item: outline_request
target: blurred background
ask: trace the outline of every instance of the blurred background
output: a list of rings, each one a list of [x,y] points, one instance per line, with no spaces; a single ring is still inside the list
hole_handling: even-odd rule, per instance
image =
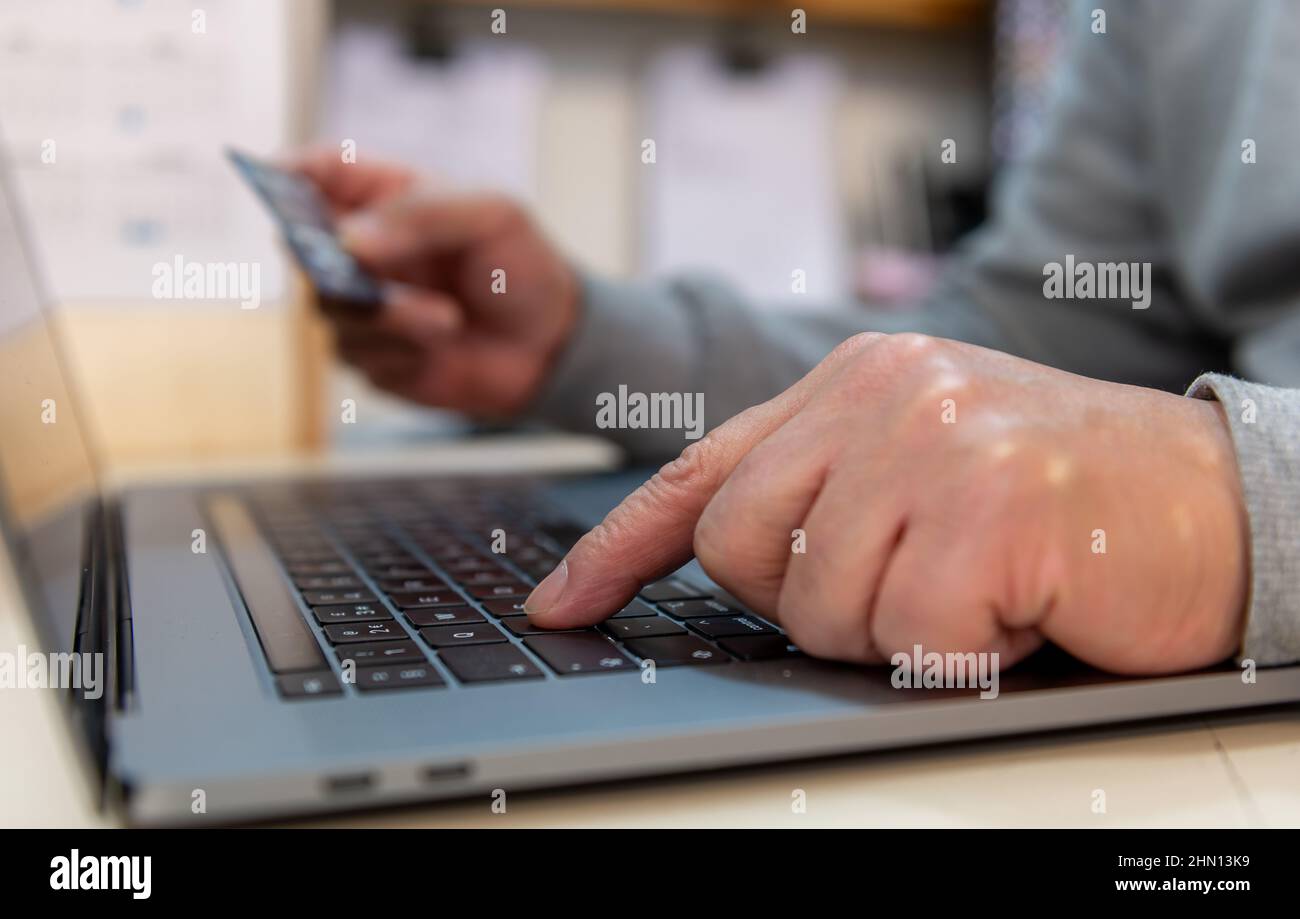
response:
[[[355,144],[357,157],[413,162],[453,187],[502,189],[526,201],[553,238],[586,269],[617,277],[643,277],[696,267],[717,270],[770,309],[809,309],[857,298],[902,309],[925,290],[954,244],[983,220],[990,184],[1035,140],[1065,0],[530,0],[516,3],[416,0],[46,0],[0,5],[0,132],[35,234],[40,260],[101,449],[111,465],[384,446],[456,436],[462,421],[388,400],[331,360],[328,339],[266,216],[223,159],[225,145],[271,156],[306,143]],[[157,300],[152,296],[153,264],[186,261],[257,262],[261,269],[261,307],[243,311],[236,301]],[[807,294],[792,296],[790,264],[806,270]],[[339,402],[357,399],[356,424],[340,424]],[[643,162],[644,140],[655,140],[655,163]]]

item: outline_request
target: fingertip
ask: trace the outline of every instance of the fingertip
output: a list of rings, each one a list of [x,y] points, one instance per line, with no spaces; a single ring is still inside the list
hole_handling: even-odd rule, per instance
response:
[[[529,619],[545,626],[548,616],[557,609],[567,586],[569,570],[567,557],[534,588],[524,602],[524,611]]]
[[[382,222],[375,214],[367,211],[360,211],[349,215],[340,220],[337,227],[338,237],[343,246],[355,255],[364,259],[376,257],[381,252],[384,234]]]

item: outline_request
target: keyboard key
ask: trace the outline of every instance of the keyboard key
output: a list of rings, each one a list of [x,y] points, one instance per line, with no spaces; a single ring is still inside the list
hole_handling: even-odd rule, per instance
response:
[[[448,572],[454,575],[467,575],[484,571],[500,571],[500,565],[495,561],[475,556],[469,556],[461,558],[442,560],[441,565]]]
[[[539,628],[525,617],[513,617],[503,620],[503,625],[513,633],[521,636],[554,634],[562,632],[590,631],[594,633],[595,629],[590,627],[560,630]]]
[[[631,640],[626,642],[627,649],[642,659],[652,659],[657,666],[670,666],[688,664],[702,664],[717,663],[729,660],[725,653],[692,635],[677,635],[671,636]]]
[[[318,696],[329,696],[341,694],[342,690],[338,680],[334,673],[326,670],[281,675],[276,678],[276,684],[282,697],[296,699]]]
[[[517,583],[517,577],[501,569],[480,571],[467,575],[462,575],[455,578],[460,585],[465,587],[490,586]]]
[[[489,586],[472,586],[467,588],[470,594],[477,599],[485,600],[511,596],[527,596],[531,590],[529,586],[517,580],[512,580],[505,583]]]
[[[506,557],[516,564],[520,565],[537,564],[548,564],[553,567],[559,560],[556,556],[535,545],[524,545],[517,549],[509,548]]]
[[[521,650],[511,643],[447,648],[439,652],[440,658],[460,681],[468,683],[515,679],[535,679],[543,677],[543,673]]]
[[[451,589],[423,592],[399,592],[391,594],[390,598],[399,608],[408,609],[464,605],[465,601],[460,595],[450,590]]]
[[[792,644],[786,636],[777,634],[769,634],[727,638],[721,639],[719,643],[723,648],[740,659],[748,661],[800,656],[801,652]]]
[[[713,600],[680,600],[664,602],[658,604],[659,609],[668,615],[679,620],[725,616],[735,612],[723,604]]]
[[[403,613],[411,624],[419,628],[444,625],[460,625],[485,622],[484,617],[478,612],[466,606],[460,607],[448,607],[426,608],[407,610]]]
[[[357,590],[313,590],[305,591],[303,595],[307,603],[311,606],[374,602],[378,599],[369,591],[364,589]]]
[[[363,583],[356,577],[349,575],[314,575],[312,576],[298,576],[293,578],[295,586],[304,590],[331,589],[349,589],[364,588]]]
[[[539,656],[560,675],[636,669],[636,665],[609,640],[593,632],[536,636],[525,639],[526,646]]]
[[[640,592],[640,596],[649,601],[657,603],[697,598],[706,598],[710,596],[710,592],[699,589],[678,578],[670,578],[643,586]]]
[[[336,575],[347,575],[352,573],[353,569],[343,561],[329,561],[325,562],[302,562],[286,565],[291,576],[300,577]]]
[[[525,615],[523,608],[524,597],[484,601],[483,606],[490,614],[499,618],[516,617]]]
[[[661,616],[623,619],[619,620],[611,619],[602,624],[601,628],[615,639],[622,640],[681,634],[685,633],[685,629],[673,621]]]
[[[443,648],[466,645],[506,642],[507,639],[496,626],[490,623],[483,622],[475,624],[442,626],[422,629],[420,634],[428,644],[435,648]]]
[[[413,563],[407,565],[387,566],[367,568],[367,572],[376,579],[387,580],[409,579],[416,580],[424,579],[433,580],[440,580],[437,574],[431,569]]]
[[[397,567],[423,568],[424,566],[414,557],[405,553],[380,553],[360,556],[358,560],[368,570]]]
[[[370,621],[387,620],[392,618],[387,609],[378,604],[360,603],[317,607],[313,608],[313,613],[316,619],[321,625],[340,624],[349,624]]]
[[[427,659],[423,651],[412,641],[387,641],[368,644],[350,644],[334,649],[340,663],[350,659],[357,667],[391,663],[423,662]]]
[[[744,635],[771,634],[776,633],[776,629],[752,616],[733,616],[731,617],[690,619],[686,622],[692,630],[708,638],[719,638]]]
[[[439,580],[433,579],[432,572],[428,572],[428,578],[414,578],[402,580],[396,579],[385,579],[377,581],[380,589],[389,593],[421,593],[444,592],[450,590],[447,584]]]
[[[658,614],[654,608],[639,599],[634,599],[621,610],[609,618],[614,619],[646,617],[658,616]]]
[[[411,663],[369,667],[359,667],[356,672],[356,685],[359,690],[370,691],[418,687],[444,686],[445,682],[432,665],[427,663]]]
[[[408,639],[410,635],[399,625],[392,621],[385,622],[373,622],[344,625],[327,625],[324,630],[328,639],[334,644],[357,643],[363,642]]]

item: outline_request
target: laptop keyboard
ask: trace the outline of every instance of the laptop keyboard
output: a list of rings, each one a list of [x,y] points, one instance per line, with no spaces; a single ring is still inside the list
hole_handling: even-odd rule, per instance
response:
[[[523,600],[585,530],[545,509],[527,482],[447,482],[320,483],[250,494],[245,504],[267,554],[279,568],[307,628],[286,620],[284,609],[262,609],[284,596],[283,588],[231,565],[283,697],[292,699],[406,689],[448,689],[509,681],[535,681],[638,670],[650,659],[657,666],[707,666],[794,656],[800,653],[777,627],[744,609],[735,599],[674,576],[644,586],[638,597],[597,627],[559,631],[538,629],[529,622],[522,609]],[[277,668],[275,660],[292,660],[292,670]]]

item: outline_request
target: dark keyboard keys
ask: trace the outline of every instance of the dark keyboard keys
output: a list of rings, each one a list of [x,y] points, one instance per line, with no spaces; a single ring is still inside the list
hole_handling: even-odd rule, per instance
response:
[[[361,564],[369,571],[386,568],[401,568],[406,567],[420,569],[425,568],[416,558],[404,553],[396,554],[372,554],[359,557]]]
[[[369,591],[364,589],[357,590],[306,590],[303,595],[307,603],[312,606],[375,602],[377,598]]]
[[[423,592],[418,591],[410,592],[397,592],[390,595],[390,599],[401,609],[410,609],[455,606],[463,605],[466,601],[458,594],[448,589]]]
[[[517,580],[511,580],[507,582],[490,586],[472,586],[467,588],[470,594],[477,599],[485,600],[513,596],[527,596],[531,590],[529,586]]]
[[[655,603],[697,598],[704,598],[711,596],[709,592],[697,588],[678,578],[670,578],[646,585],[640,590],[640,597]]]
[[[355,643],[404,639],[409,639],[409,634],[394,621],[325,626],[324,630],[328,639],[335,644]]]
[[[303,577],[337,575],[348,575],[352,573],[351,567],[342,561],[330,561],[328,562],[303,562],[287,565],[288,572],[296,578]]]
[[[549,629],[538,627],[525,617],[513,617],[503,620],[502,624],[513,633],[521,636],[553,634],[566,632],[587,631],[596,631],[589,627],[569,629]]]
[[[421,662],[427,660],[424,653],[413,641],[407,640],[403,641],[396,640],[365,644],[350,644],[334,649],[341,664],[350,659],[357,667],[393,663]]]
[[[359,667],[356,672],[356,688],[362,691],[374,691],[407,688],[444,686],[445,682],[430,663],[410,663],[370,667]]]
[[[423,580],[440,580],[435,572],[429,569],[413,563],[405,566],[389,566],[373,568],[367,568],[367,572],[374,578],[384,580],[398,580],[402,579]]]
[[[725,653],[694,636],[685,634],[679,635],[631,640],[626,642],[627,649],[642,659],[652,659],[656,666],[666,666],[719,663],[729,659]]]
[[[607,672],[636,669],[636,665],[609,640],[593,632],[581,632],[529,637],[525,641],[527,647],[539,656],[560,675],[597,672]]]
[[[688,619],[687,623],[691,629],[707,638],[719,638],[746,635],[775,634],[776,629],[752,616],[733,616],[729,617]]]
[[[523,605],[525,597],[483,601],[483,606],[491,615],[501,618],[525,616]]]
[[[543,677],[542,672],[520,649],[510,643],[447,648],[439,652],[440,658],[458,679],[467,683],[517,679],[534,679]]]
[[[420,628],[445,625],[457,625],[481,623],[486,621],[480,613],[466,606],[460,607],[449,607],[427,608],[407,610],[403,613],[411,624]]]
[[[704,600],[694,599],[662,602],[658,604],[660,610],[676,619],[682,620],[694,618],[702,618],[734,615],[734,611],[725,605],[713,600]]]
[[[518,579],[512,575],[499,569],[491,571],[481,571],[468,575],[459,576],[456,580],[461,585],[467,587],[492,586],[518,583]]]
[[[433,578],[430,571],[427,578],[395,579],[382,579],[378,581],[379,588],[388,593],[412,593],[423,594],[449,591],[450,589],[446,583]]]
[[[330,548],[314,549],[286,549],[280,545],[275,552],[285,563],[291,565],[332,564],[336,563],[343,564],[341,559],[337,552]]]
[[[639,599],[634,599],[621,610],[609,618],[613,619],[632,618],[657,616],[658,614],[655,609]]]
[[[490,623],[482,622],[478,624],[442,626],[422,629],[420,634],[429,645],[439,649],[458,646],[506,642],[507,638],[496,626]]]
[[[494,561],[478,557],[467,557],[456,559],[450,559],[442,562],[442,567],[454,576],[466,576],[485,571],[501,571],[500,565]]]
[[[801,652],[792,644],[786,636],[777,634],[742,636],[720,639],[719,644],[729,652],[744,661],[763,660],[800,656]]]
[[[350,575],[314,575],[312,576],[298,576],[293,579],[296,587],[303,590],[334,589],[360,589],[365,587],[359,579]]]
[[[609,620],[602,624],[601,628],[615,639],[623,640],[681,634],[685,633],[685,629],[680,625],[664,617],[647,617]]]
[[[298,699],[319,696],[341,695],[341,687],[335,674],[330,671],[314,671],[281,675],[276,678],[276,685],[281,695],[290,699]]]
[[[331,606],[313,607],[313,613],[316,619],[321,625],[340,624],[347,624],[392,619],[387,609],[376,603],[360,603]]]

